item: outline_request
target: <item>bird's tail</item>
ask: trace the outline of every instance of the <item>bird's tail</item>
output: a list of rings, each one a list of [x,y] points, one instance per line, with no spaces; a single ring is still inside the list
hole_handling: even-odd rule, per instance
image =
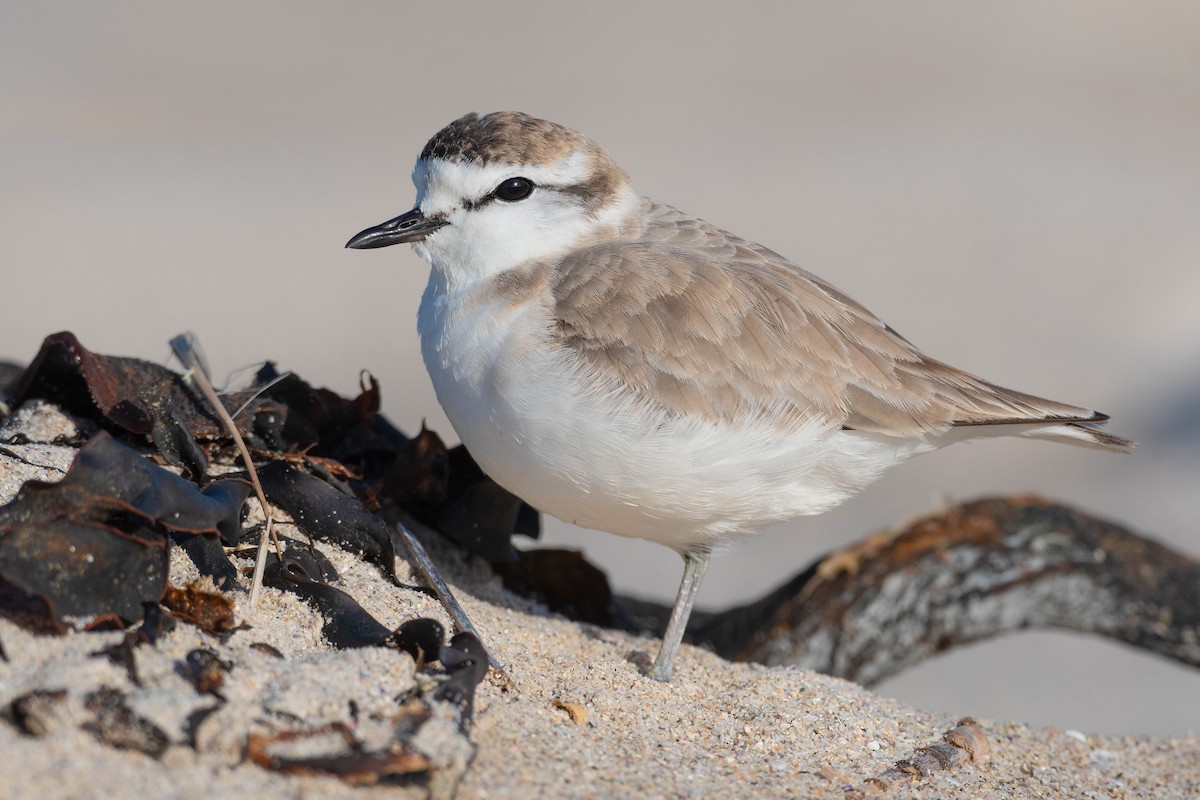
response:
[[[1092,418],[1061,423],[1048,421],[1049,424],[1033,427],[1019,434],[1028,437],[1094,448],[1113,452],[1130,453],[1134,447],[1134,442],[1100,429],[1109,418],[1102,414],[1095,414]]]

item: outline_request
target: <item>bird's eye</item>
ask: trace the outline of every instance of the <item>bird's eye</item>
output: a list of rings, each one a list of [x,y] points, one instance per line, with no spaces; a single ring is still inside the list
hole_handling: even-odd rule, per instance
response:
[[[494,194],[498,199],[507,202],[516,202],[524,199],[530,195],[534,188],[533,182],[523,177],[516,177],[505,180],[495,189]]]

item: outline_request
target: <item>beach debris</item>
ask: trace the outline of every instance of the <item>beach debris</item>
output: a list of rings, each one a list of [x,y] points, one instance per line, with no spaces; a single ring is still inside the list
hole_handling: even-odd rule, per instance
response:
[[[0,508],[0,578],[23,593],[41,613],[36,615],[52,629],[62,632],[75,619],[86,627],[110,621],[128,624],[142,619],[145,603],[160,601],[166,588],[169,534],[214,535],[224,520],[241,516],[237,493],[226,492],[220,483],[212,483],[203,492],[190,482],[150,462],[102,431],[79,451],[66,477],[58,483],[27,482],[12,502]]]
[[[81,726],[90,732],[100,741],[114,748],[138,751],[159,759],[170,745],[170,740],[158,726],[131,710],[128,705],[125,693],[117,689],[106,686],[88,694],[85,700],[85,708],[93,714],[93,718]]]
[[[12,409],[10,399],[21,377],[25,371],[25,366],[12,362],[0,360],[0,420],[9,415]]]
[[[225,697],[216,694],[217,700],[214,704],[197,708],[187,715],[181,728],[186,744],[194,750],[200,750],[200,731],[205,722],[224,707],[226,703]]]
[[[191,583],[182,588],[169,586],[164,595],[162,603],[175,618],[196,626],[206,633],[213,635],[221,635],[235,628],[234,605],[230,599],[219,593],[205,590],[195,583]]]
[[[212,648],[203,647],[193,649],[186,655],[184,665],[185,674],[199,693],[212,695],[222,701],[226,700],[220,691],[228,674],[233,668],[233,663],[224,659]]]
[[[319,567],[307,552],[297,548],[290,548],[281,559],[271,553],[263,579],[266,585],[296,594],[318,610],[326,621],[321,630],[329,644],[341,649],[381,645],[392,636],[392,630],[381,623],[368,613],[348,593],[327,583],[321,576]]]
[[[515,554],[510,542],[513,533],[518,531],[523,503],[504,488],[489,479],[475,482],[463,487],[460,493],[434,516],[433,523],[434,527],[465,550],[493,563],[503,563],[512,559]]]
[[[169,464],[180,468],[183,477],[203,486],[208,480],[209,457],[207,452],[201,448],[192,434],[179,418],[175,411],[168,406],[158,405],[155,409],[155,423],[151,434],[151,438],[160,456]]]
[[[284,655],[277,647],[265,642],[252,642],[247,646],[251,649],[277,659],[285,659]]]
[[[543,548],[518,552],[516,560],[510,563],[493,564],[493,568],[501,577],[507,589],[545,604],[549,611],[562,614],[576,620],[609,627],[617,627],[613,595],[605,573],[588,561],[579,550]]]
[[[476,688],[486,675],[489,664],[488,653],[476,636],[466,632],[457,634],[440,650],[439,659],[450,677],[438,687],[434,694],[435,698],[451,703],[458,709],[460,727],[465,731],[469,731],[471,725]]]
[[[137,628],[125,632],[121,640],[92,654],[94,656],[103,656],[125,668],[130,682],[136,686],[142,685],[137,667],[135,651],[139,646],[156,644],[160,637],[174,629],[176,621],[158,603],[145,602],[143,620]]]
[[[823,559],[753,602],[717,613],[695,616],[688,639],[730,660],[794,666],[840,677],[869,686],[957,646],[1007,633],[1037,629],[1070,630],[1105,636],[1192,666],[1200,666],[1200,561],[1120,525],[1034,495],[981,499],[946,508],[914,520],[896,531],[869,536]],[[665,623],[669,606],[622,599],[620,605],[633,610],[644,629],[652,631]]]
[[[330,389],[313,387],[293,372],[280,373],[273,362],[268,362],[256,373],[253,385],[261,398],[283,408],[286,412],[265,429],[274,433],[268,437],[275,450],[316,453],[357,470],[369,467],[369,459],[376,456],[388,462],[407,438],[379,416],[381,397],[378,381],[367,371],[360,373],[360,393],[352,398],[344,398]]]
[[[185,387],[178,374],[158,364],[139,359],[92,354],[71,332],[60,332],[47,337],[14,390],[12,401],[15,407],[28,399],[43,398],[77,416],[98,421],[133,434],[150,435],[154,428],[153,406],[170,407],[178,418],[190,421],[189,429],[211,436],[220,432],[210,414],[202,413],[196,395]]]
[[[445,634],[444,626],[436,620],[428,618],[419,618],[402,623],[392,636],[392,642],[398,648],[413,657],[418,671],[424,668],[426,664],[438,661]]]
[[[267,465],[260,470],[260,478],[268,500],[290,515],[294,523],[303,533],[316,540],[329,542],[361,555],[367,560],[378,565],[394,583],[398,583],[395,570],[395,552],[387,525],[353,496],[343,493],[327,482],[282,460]]]
[[[512,534],[517,533],[537,539],[540,534],[539,517],[532,508],[487,477],[462,445],[447,449],[439,435],[423,426],[421,431],[400,450],[374,493],[375,500],[400,505],[418,520],[434,528],[464,549],[493,563],[507,563],[516,556],[511,543]]]
[[[586,723],[588,718],[587,708],[580,703],[556,699],[552,701],[554,708],[565,711],[572,722],[577,725],[581,725]]]
[[[399,445],[396,457],[384,474],[377,496],[411,509],[424,519],[445,505],[449,491],[450,467],[447,449],[441,437],[423,425],[417,435]]]
[[[502,665],[483,643],[475,627],[447,584],[442,578],[435,564],[421,543],[407,526],[398,522],[394,528],[410,553],[410,563],[414,569],[434,592],[445,609],[461,632],[473,638],[486,657],[486,661],[502,678],[509,689],[515,689],[515,684]]]
[[[246,462],[249,457],[234,441],[239,437],[258,462],[287,461],[298,469],[358,495],[374,510],[382,503],[398,504],[467,548],[492,560],[511,559],[509,539],[515,531],[536,538],[539,532],[538,514],[489,480],[461,445],[447,450],[433,431],[424,430],[411,440],[378,413],[381,401],[378,381],[366,371],[360,375],[360,394],[347,400],[328,389],[314,388],[292,373],[280,373],[270,362],[257,372],[251,387],[217,396],[204,388],[211,389],[198,341],[191,334],[174,338],[171,344],[189,371],[185,375],[145,360],[92,353],[70,331],[49,335],[12,390],[13,405],[41,398],[134,443],[154,442],[157,458],[182,470],[186,477],[199,484],[207,483],[206,466],[211,462],[229,463],[236,448]],[[379,560],[386,570],[387,536],[379,536],[361,552]],[[232,426],[221,423],[224,416],[232,420]],[[316,491],[310,482],[302,489]]]
[[[184,378],[199,391],[236,447],[265,515],[265,524],[259,543],[250,587],[248,604],[251,611],[255,608],[261,588],[268,543],[274,542],[277,554],[280,546],[273,534],[273,520],[253,460],[233,418],[223,404],[212,385],[208,376],[208,367],[197,338],[191,331],[171,339],[170,344],[175,355],[188,370]]]
[[[38,689],[23,694],[13,699],[5,710],[4,717],[26,736],[41,737],[53,732],[63,721],[62,708],[68,694],[66,689]]]
[[[230,559],[220,538],[208,536],[189,536],[172,534],[171,539],[189,558],[196,567],[200,575],[211,578],[216,588],[222,591],[229,591],[241,588],[238,570]]]
[[[318,729],[284,731],[270,734],[251,733],[246,744],[246,755],[254,763],[271,770],[297,775],[332,775],[350,784],[365,785],[428,773],[434,766],[433,762],[404,739],[395,739],[385,748],[373,750],[365,749],[346,724],[335,723]],[[299,744],[309,752],[323,739],[330,739],[321,755],[286,755],[287,746]]]
[[[852,800],[890,791],[929,776],[938,771],[951,770],[971,765],[983,767],[989,763],[991,757],[990,746],[985,733],[978,723],[972,718],[962,718],[955,727],[945,733],[941,741],[919,749],[909,758],[900,761],[875,777],[867,779],[861,786],[846,793],[845,800]]]

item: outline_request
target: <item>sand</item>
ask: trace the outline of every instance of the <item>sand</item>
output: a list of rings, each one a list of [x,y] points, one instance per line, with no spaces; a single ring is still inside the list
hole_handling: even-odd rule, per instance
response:
[[[682,649],[671,685],[643,677],[658,642],[559,618],[505,590],[486,565],[420,531],[459,599],[516,684],[514,690],[491,678],[479,686],[470,738],[461,735],[447,704],[432,702],[433,717],[411,743],[439,764],[428,778],[360,787],[326,776],[296,776],[266,769],[246,759],[247,736],[346,722],[369,749],[394,739],[392,719],[403,703],[428,695],[441,678],[436,667],[419,673],[408,655],[381,647],[337,651],[321,638],[321,616],[294,595],[267,588],[258,609],[247,609],[245,593],[233,592],[238,620],[251,626],[220,640],[184,623],[136,656],[141,685],[133,685],[124,667],[91,654],[122,639],[121,632],[36,635],[0,617],[0,638],[8,661],[0,661],[0,709],[33,690],[65,690],[66,696],[45,715],[46,734],[33,737],[0,720],[0,798],[108,798],[122,796],[174,798],[589,797],[957,797],[1184,798],[1200,796],[1200,738],[1111,737],[977,719],[982,745],[950,767],[880,789],[868,781],[937,743],[973,709],[952,716],[926,713],[842,680],[795,669],[730,663],[692,647]],[[387,582],[376,567],[334,547],[321,546],[342,574],[341,586],[388,627],[420,616],[449,621],[434,598]],[[104,744],[83,726],[93,718],[84,698],[103,686],[124,691],[130,709],[165,733],[170,744],[158,758]],[[74,453],[68,446],[10,445],[0,461],[0,504],[8,501],[25,480],[59,478]],[[189,650],[209,647],[233,665],[222,691],[228,702],[188,734],[188,717],[217,701],[196,691],[183,666]],[[194,566],[178,551],[172,560],[172,579],[177,585],[196,578]],[[265,642],[283,654],[282,660],[250,645]],[[413,579],[402,559],[397,568],[403,583]]]

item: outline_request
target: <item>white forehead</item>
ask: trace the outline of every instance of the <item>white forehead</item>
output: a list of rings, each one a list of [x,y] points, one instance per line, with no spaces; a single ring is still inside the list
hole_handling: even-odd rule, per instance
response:
[[[552,187],[569,187],[585,183],[592,173],[592,162],[586,148],[577,148],[556,162],[543,164],[512,164],[471,161],[452,161],[436,158],[418,160],[412,172],[412,179],[417,191],[417,204],[426,214],[453,209],[466,201],[476,201],[491,193],[504,180],[516,177],[525,177],[537,185]]]

